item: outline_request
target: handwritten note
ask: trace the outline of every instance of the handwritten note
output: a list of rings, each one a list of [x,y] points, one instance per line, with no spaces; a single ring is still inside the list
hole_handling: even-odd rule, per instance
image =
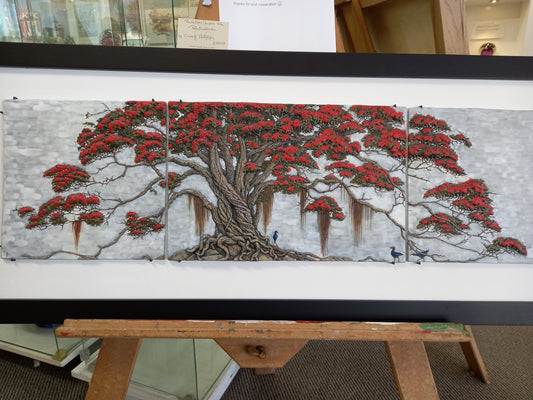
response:
[[[335,52],[335,25],[334,0],[219,0],[220,20],[229,22],[229,48],[239,50],[309,51]]]
[[[228,49],[228,23],[224,22],[181,18],[178,19],[177,40],[177,47],[182,48],[222,49]]]

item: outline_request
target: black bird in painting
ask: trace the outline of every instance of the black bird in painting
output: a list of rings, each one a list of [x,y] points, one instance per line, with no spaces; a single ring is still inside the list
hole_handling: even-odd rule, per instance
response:
[[[421,264],[421,263],[424,259],[427,254],[428,254],[429,250],[428,248],[428,250],[417,252],[419,253],[412,253],[411,255],[418,257],[420,258],[416,261],[417,264]]]
[[[276,230],[273,235],[272,237],[274,242],[275,245],[279,236],[278,231]]]
[[[392,249],[390,254],[393,258],[393,264],[395,264],[396,260],[397,259],[399,263],[400,262],[400,258],[398,258],[404,254],[396,251],[395,252],[395,247],[393,246],[389,248],[391,248]]]

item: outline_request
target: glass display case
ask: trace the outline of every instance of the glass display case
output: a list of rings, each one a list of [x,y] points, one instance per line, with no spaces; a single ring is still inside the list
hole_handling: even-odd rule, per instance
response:
[[[0,349],[19,354],[34,359],[34,360],[58,366],[64,366],[80,353],[84,348],[88,348],[91,344],[95,342],[95,339],[72,338],[57,338],[55,335],[55,326],[51,325],[17,324],[0,324]]]
[[[128,392],[128,400],[215,400],[220,398],[238,370],[238,366],[212,339],[143,339],[135,365]],[[72,375],[76,378],[89,382],[96,363],[98,352],[85,351],[81,353],[82,363],[72,371]]]
[[[121,46],[176,47],[176,34],[179,18],[194,18],[198,4],[198,0],[5,0],[0,3],[0,41],[11,42]]]

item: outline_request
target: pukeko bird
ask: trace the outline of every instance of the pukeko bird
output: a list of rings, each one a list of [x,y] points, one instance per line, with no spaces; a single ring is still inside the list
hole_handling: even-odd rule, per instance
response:
[[[393,264],[395,264],[396,260],[397,258],[399,263],[400,262],[400,258],[398,258],[404,254],[396,251],[395,252],[395,247],[393,246],[389,248],[391,248],[392,249],[390,254],[393,258]]]
[[[274,242],[275,245],[279,236],[278,231],[276,230],[273,235],[272,237]]]
[[[428,254],[429,250],[428,248],[428,250],[417,252],[419,253],[412,253],[411,255],[418,257],[420,258],[416,261],[417,264],[421,264],[421,263],[424,259],[427,254]]]

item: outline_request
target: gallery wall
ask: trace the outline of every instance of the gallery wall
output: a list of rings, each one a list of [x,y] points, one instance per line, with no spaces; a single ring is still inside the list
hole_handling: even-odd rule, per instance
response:
[[[104,261],[54,261],[2,260],[0,266],[0,298],[227,298],[346,299],[458,300],[533,301],[533,267],[529,264],[472,264],[402,263],[394,265],[386,263],[291,263],[275,262],[249,263],[222,262]],[[203,101],[245,101],[295,103],[374,104],[435,107],[485,108],[533,110],[532,82],[473,80],[445,80],[269,77],[53,70],[2,68],[0,72],[0,98],[71,100],[117,100],[140,99]]]

